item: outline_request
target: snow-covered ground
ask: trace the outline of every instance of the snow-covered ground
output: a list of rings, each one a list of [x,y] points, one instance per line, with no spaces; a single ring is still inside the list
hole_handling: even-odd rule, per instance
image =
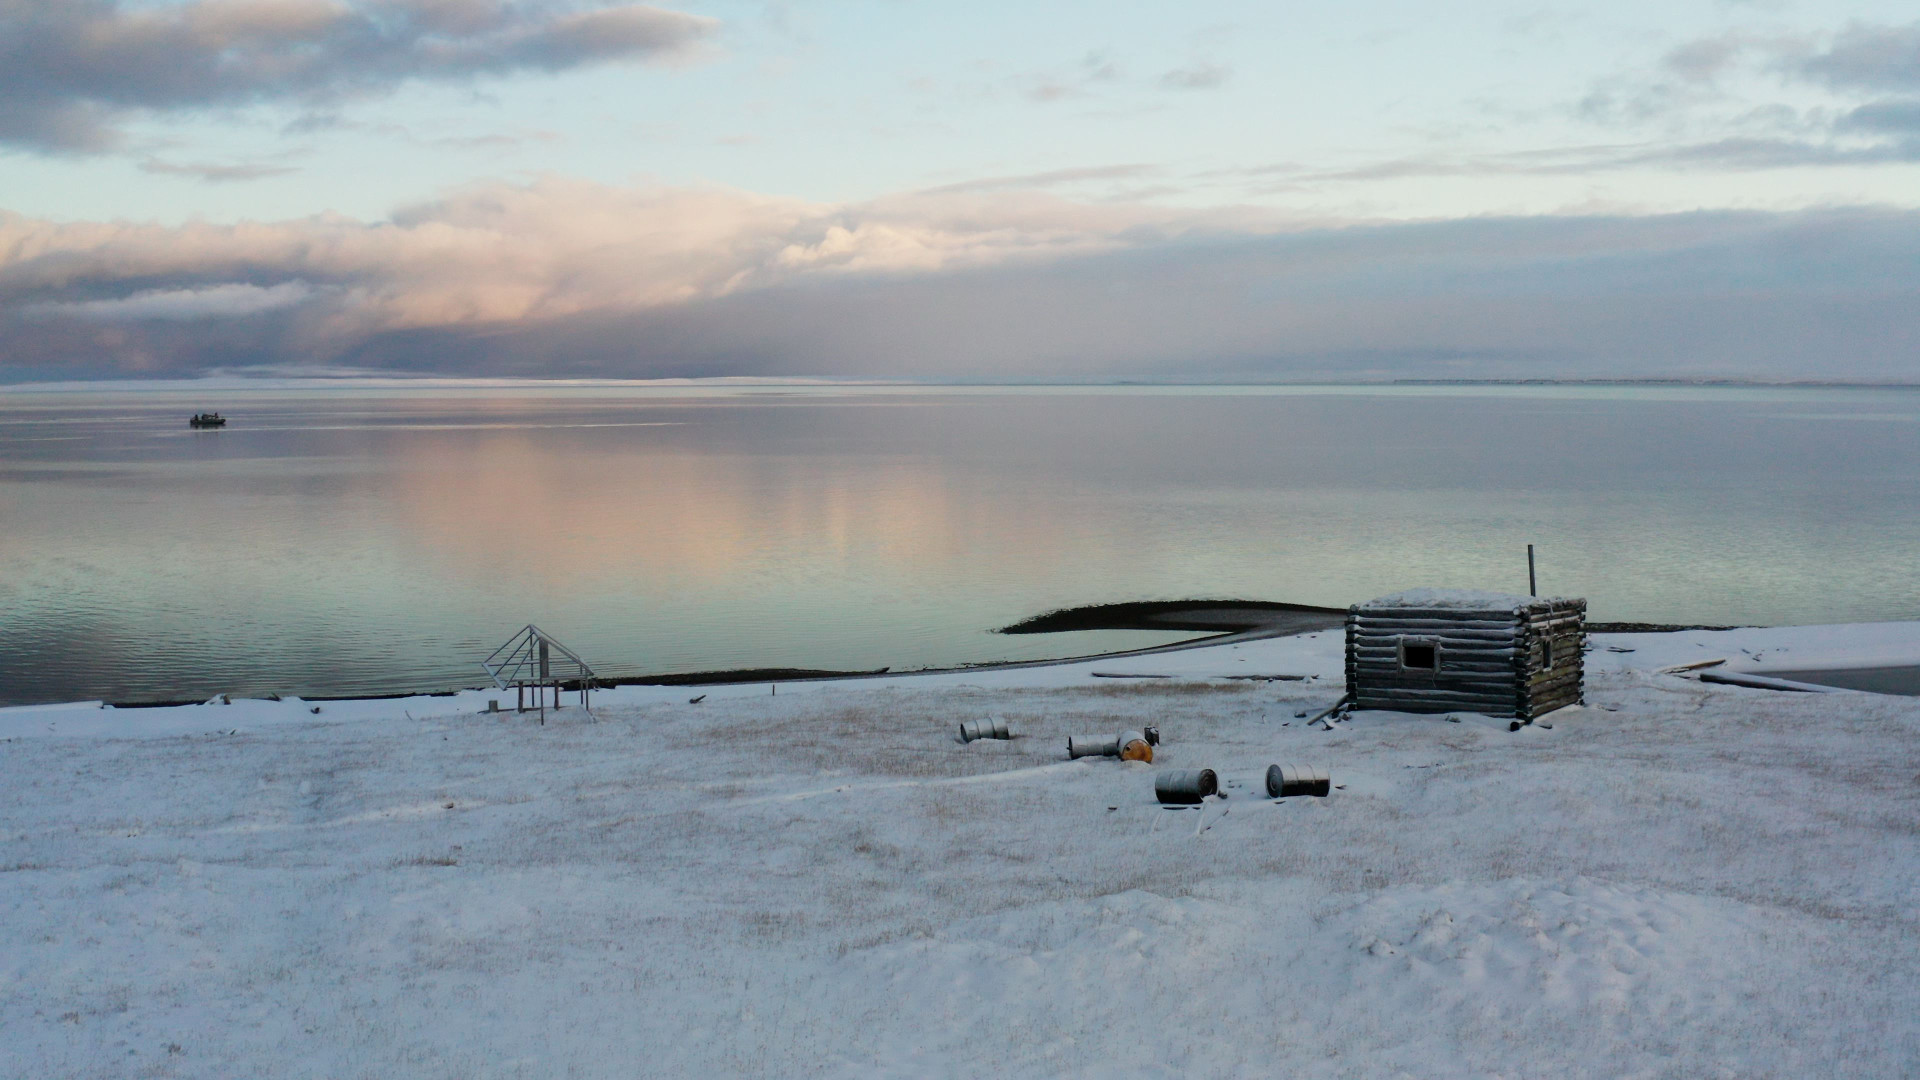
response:
[[[0,711],[0,1077],[1311,1076],[1908,1077],[1920,1071],[1920,697],[1790,693],[1708,684],[1658,668],[1721,656],[1747,671],[1915,662],[1920,624],[1596,636],[1586,706],[1513,734],[1503,721],[1365,713],[1326,732],[1305,722],[1341,694],[1339,632],[1050,667],[779,686],[619,689],[536,722],[480,712],[490,694],[368,702],[250,702],[146,711],[74,706]],[[1156,723],[1165,736],[1153,765],[1065,759],[1064,738]],[[1181,811],[1154,804],[1155,769],[1216,768],[1230,797]],[[1329,799],[1268,800],[1260,783],[1269,762],[1326,764],[1339,787]],[[959,720],[1007,716],[1021,738],[959,745]],[[1306,681],[1224,680],[1258,674],[1315,675]]]

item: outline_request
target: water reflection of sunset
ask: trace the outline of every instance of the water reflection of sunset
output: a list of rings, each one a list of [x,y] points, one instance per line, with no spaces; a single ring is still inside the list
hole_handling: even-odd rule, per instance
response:
[[[899,459],[875,469],[873,462],[830,455],[763,457],[672,448],[615,450],[515,436],[459,447],[423,441],[407,447],[391,480],[411,540],[454,573],[502,575],[556,589],[593,592],[616,580],[667,576],[682,583],[736,588],[742,576],[764,571],[789,579],[831,568],[911,578],[929,567],[972,561],[1026,574],[1044,574],[1081,543],[1026,503],[1046,499],[983,493],[979,480],[926,460]]]

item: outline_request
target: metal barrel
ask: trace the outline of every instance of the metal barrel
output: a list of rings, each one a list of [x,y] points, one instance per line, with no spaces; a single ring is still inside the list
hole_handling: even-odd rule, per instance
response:
[[[960,724],[960,738],[963,743],[983,739],[998,739],[1003,740],[1012,738],[1008,722],[1003,718],[990,718],[985,720],[965,721]]]
[[[1151,746],[1158,746],[1161,740],[1159,729],[1155,726],[1147,726],[1142,729],[1142,734],[1146,742]]]
[[[1119,742],[1118,755],[1123,761],[1141,761],[1150,763],[1153,759],[1153,749],[1151,743],[1139,733],[1129,732],[1121,734],[1118,738]]]
[[[1218,790],[1217,776],[1212,769],[1167,771],[1158,774],[1155,779],[1155,794],[1161,804],[1176,805],[1187,805],[1198,804],[1207,796],[1217,794]]]
[[[1115,756],[1119,753],[1120,747],[1117,735],[1103,736],[1073,736],[1068,738],[1068,748],[1070,759],[1090,756]]]
[[[1289,764],[1272,764],[1267,771],[1266,782],[1268,794],[1274,798],[1297,796],[1327,797],[1331,790],[1330,774],[1325,766],[1304,766]]]

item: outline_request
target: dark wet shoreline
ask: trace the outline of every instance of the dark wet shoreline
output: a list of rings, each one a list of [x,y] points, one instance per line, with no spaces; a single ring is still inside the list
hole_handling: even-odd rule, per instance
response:
[[[1220,633],[1246,633],[1256,631],[1299,633],[1344,626],[1347,609],[1253,600],[1194,599],[1166,601],[1139,601],[1090,605],[1056,610],[1025,619],[996,631],[1005,634],[1033,634],[1095,630],[1177,630]],[[1589,621],[1586,628],[1589,633],[1660,633],[1693,630],[1732,630],[1739,626],[1725,625]]]
[[[1243,599],[1192,599],[1118,602],[1059,609],[1025,619],[993,632],[1016,635],[1112,630],[1182,631],[1205,635],[1193,640],[1113,653],[1089,654],[1039,660],[995,661],[946,667],[894,671],[890,668],[851,670],[770,667],[622,676],[598,679],[596,686],[698,686],[872,678],[890,674],[921,674],[1055,665],[1111,656],[1140,655],[1223,643],[1229,639],[1286,636],[1344,627],[1347,609]],[[1739,627],[1701,624],[1589,623],[1589,633],[1646,633],[1735,629]],[[396,699],[417,696],[443,696],[459,692],[457,688],[359,695],[310,697],[308,701]],[[200,703],[201,699],[110,703],[116,708],[147,708]],[[578,692],[577,682],[562,684],[566,692]]]
[[[1153,630],[1228,634],[1258,631],[1302,633],[1345,625],[1346,609],[1273,602],[1231,599],[1199,599],[1167,601],[1137,601],[1090,605],[1054,610],[996,630],[1004,634],[1034,634],[1099,630]]]

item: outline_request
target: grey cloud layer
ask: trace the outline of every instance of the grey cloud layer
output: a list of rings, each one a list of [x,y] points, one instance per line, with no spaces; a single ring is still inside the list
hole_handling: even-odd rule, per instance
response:
[[[1880,91],[1920,92],[1920,21],[1904,27],[1864,24],[1854,24],[1837,36],[1829,48],[1807,55],[1800,66],[1806,74],[1835,86]]]
[[[1618,129],[1633,137],[1607,143],[1501,153],[1413,156],[1336,168],[1297,163],[1276,164],[1239,171],[1259,188],[1282,189],[1303,183],[1364,182],[1435,176],[1571,176],[1634,169],[1745,171],[1787,168],[1892,165],[1920,162],[1920,22],[1909,26],[1852,25],[1823,43],[1805,38],[1732,34],[1688,42],[1670,51],[1653,71],[1607,79],[1571,108],[1583,120]],[[1718,84],[1740,68],[1762,71],[1802,87],[1815,82],[1857,100],[1851,107],[1800,109],[1777,103],[1738,102],[1731,112]],[[1657,119],[1674,128],[1716,132],[1713,137],[1645,139],[1646,126]],[[1697,110],[1709,119],[1688,126],[1674,121]]]
[[[838,208],[731,192],[621,189],[554,180],[528,186],[473,189],[374,224],[331,218],[232,227],[72,225],[0,217],[0,380],[191,372],[221,365],[336,365],[461,374],[656,376],[738,374],[1215,379],[1236,377],[1725,375],[1920,379],[1920,213],[1889,211],[1484,220],[1285,231],[1235,215],[1183,216],[1137,207],[1079,205],[1038,195],[924,195]]]
[[[1738,32],[1687,42],[1671,50],[1654,70],[1605,80],[1575,107],[1576,114],[1589,121],[1638,128],[1658,119],[1671,124],[1692,114],[1695,128],[1718,128],[1723,134],[1714,139],[1617,148],[1611,153],[1566,155],[1567,161],[1546,163],[1554,171],[1569,163],[1593,170],[1648,165],[1753,169],[1811,166],[1891,164],[1920,161],[1920,23],[1901,25],[1854,23],[1827,37],[1768,35]],[[1781,80],[1802,98],[1809,85],[1854,99],[1842,108],[1742,99],[1726,89],[1735,74]]]
[[[1803,67],[1807,73],[1837,87],[1900,95],[1877,99],[1852,110],[1837,125],[1842,132],[1895,136],[1908,160],[1920,160],[1920,22],[1903,28],[1856,26],[1841,34],[1831,48],[1810,58]]]
[[[116,0],[0,0],[0,142],[42,150],[93,151],[110,148],[121,138],[113,124],[131,111],[159,112],[275,101],[318,103],[391,88],[409,79],[455,79],[525,70],[554,71],[604,61],[641,59],[679,52],[712,31],[713,20],[639,4],[568,10],[496,0],[200,0],[164,7],[133,7]]]

